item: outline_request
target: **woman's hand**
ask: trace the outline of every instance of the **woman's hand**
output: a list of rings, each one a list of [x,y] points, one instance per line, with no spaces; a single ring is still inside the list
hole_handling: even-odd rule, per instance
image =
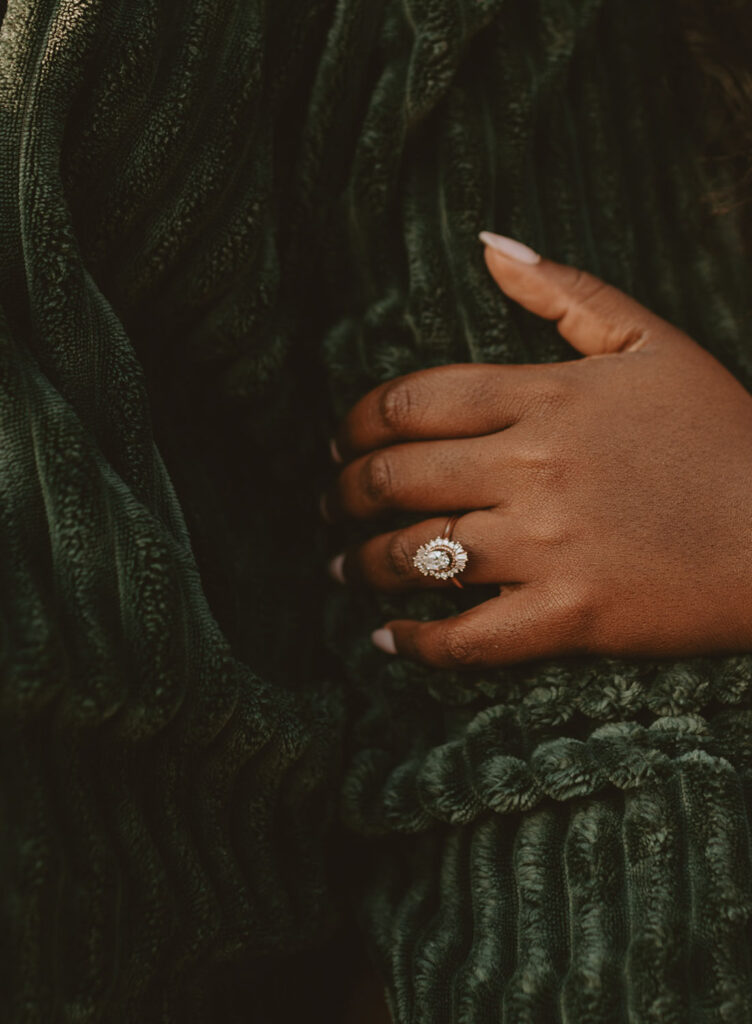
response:
[[[569,654],[682,655],[752,649],[752,397],[726,369],[689,337],[614,288],[585,273],[540,258],[519,243],[484,233],[486,264],[501,289],[532,312],[557,322],[559,331],[585,358],[544,365],[453,365],[413,373],[376,388],[351,409],[335,445],[346,463],[326,500],[329,517],[375,518],[387,508],[425,512],[425,520],[411,527],[379,535],[331,562],[334,577],[391,592],[450,583],[421,575],[412,562],[418,546],[440,534],[449,513],[463,512],[452,533],[470,555],[462,582],[501,585],[500,595],[452,618],[430,622],[394,620],[373,635],[378,647],[438,666],[494,666],[525,659]]]

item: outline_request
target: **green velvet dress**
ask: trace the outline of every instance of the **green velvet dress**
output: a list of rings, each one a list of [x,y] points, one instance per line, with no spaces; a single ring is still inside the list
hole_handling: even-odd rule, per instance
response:
[[[346,977],[334,937],[358,923],[398,1024],[674,1024],[752,1021],[751,656],[658,661],[571,659],[468,674],[433,671],[375,651],[368,634],[390,616],[442,616],[485,595],[473,589],[387,598],[341,590],[326,580],[325,559],[343,545],[317,518],[318,493],[332,479],[326,440],[348,405],[380,381],[423,367],[457,361],[538,362],[573,357],[553,328],[507,303],[485,271],[477,231],[496,229],[606,278],[689,332],[749,386],[752,382],[750,271],[733,217],[714,214],[708,201],[724,170],[708,158],[705,95],[673,0],[0,0],[0,747],[2,760],[0,1020],[15,1024],[228,1024],[335,1018]]]

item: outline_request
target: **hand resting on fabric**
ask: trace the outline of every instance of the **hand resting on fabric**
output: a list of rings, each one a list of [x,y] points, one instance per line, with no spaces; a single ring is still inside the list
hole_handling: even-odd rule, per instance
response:
[[[482,667],[566,654],[686,655],[752,650],[752,396],[719,362],[685,334],[621,292],[582,271],[543,259],[518,242],[483,232],[486,264],[501,290],[532,312],[557,323],[559,332],[583,357],[560,363],[527,365],[460,364],[411,373],[374,389],[349,412],[332,449],[343,465],[335,485],[323,499],[329,520],[376,518],[387,509],[400,509],[425,514],[423,522],[379,535],[333,559],[329,570],[336,580],[392,592],[451,583],[422,575],[412,562],[419,545],[440,535],[449,514],[462,513],[452,533],[469,554],[462,584],[499,584],[500,594],[456,616],[437,621],[393,620],[374,633],[374,643],[383,650],[441,667]]]

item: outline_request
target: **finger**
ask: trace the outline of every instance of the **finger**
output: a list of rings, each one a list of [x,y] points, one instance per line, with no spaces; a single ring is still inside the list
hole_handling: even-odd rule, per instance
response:
[[[564,601],[558,601],[544,588],[527,584],[503,589],[500,595],[454,617],[436,621],[393,620],[372,635],[374,644],[388,653],[399,654],[437,668],[470,668],[495,667],[520,661],[582,652],[588,648],[583,639],[587,635],[586,617],[581,609]]]
[[[418,371],[385,383],[372,390],[353,407],[342,422],[335,443],[337,452],[345,459],[402,441],[472,437],[497,431],[513,424],[521,418],[539,383],[541,368],[527,365],[457,364]]]
[[[447,521],[445,517],[423,521],[402,529],[379,535],[345,553],[343,563],[335,559],[334,576],[341,567],[342,581],[349,583],[361,583],[385,592],[396,592],[413,589],[452,586],[451,579],[445,580],[421,573],[414,563],[414,558],[421,545],[441,536]],[[457,521],[452,532],[452,539],[460,543],[468,555],[467,567],[456,577],[464,584],[482,584],[521,581],[522,568],[515,526],[507,516],[498,512],[478,511],[467,513]]]
[[[685,343],[691,340],[680,331],[648,310],[635,300],[585,271],[541,258],[521,244],[488,232],[482,232],[480,237],[485,244],[485,259],[489,270],[502,291],[530,311],[547,319],[556,321],[561,335],[580,352],[587,356],[635,350],[660,336],[661,341],[671,339]]]
[[[334,486],[325,497],[326,517],[332,522],[345,517],[368,518],[390,509],[437,513],[445,511],[488,507],[501,502],[503,489],[502,474],[492,466],[491,459],[498,465],[504,451],[491,451],[488,438],[471,438],[449,441],[433,441],[392,446],[360,458],[344,467]]]

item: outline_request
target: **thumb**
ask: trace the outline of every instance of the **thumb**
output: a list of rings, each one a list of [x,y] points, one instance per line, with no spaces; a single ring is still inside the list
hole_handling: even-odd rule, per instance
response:
[[[535,314],[557,322],[559,332],[572,346],[585,355],[594,355],[627,351],[642,347],[658,332],[663,336],[667,331],[680,337],[680,332],[624,293],[584,271],[545,259],[523,244],[511,239],[484,231],[479,236],[486,247],[484,255],[488,269],[504,293]]]

